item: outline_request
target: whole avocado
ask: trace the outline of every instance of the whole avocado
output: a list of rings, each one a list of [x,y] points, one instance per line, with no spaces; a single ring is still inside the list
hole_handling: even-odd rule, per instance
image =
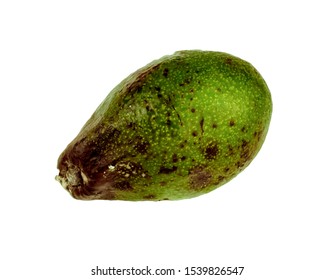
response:
[[[86,200],[98,199],[139,201],[144,200],[175,200],[195,197],[209,192],[229,181],[249,165],[260,149],[265,139],[271,118],[272,108],[271,94],[264,80],[258,72],[250,63],[229,54],[221,52],[194,50],[183,50],[154,61],[133,73],[114,88],[93,114],[76,137],[59,157],[58,163],[59,175],[55,177],[74,198]]]

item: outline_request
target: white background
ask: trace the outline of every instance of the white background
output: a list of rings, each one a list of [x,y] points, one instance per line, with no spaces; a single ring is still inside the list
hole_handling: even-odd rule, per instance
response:
[[[154,279],[182,279],[195,277],[183,276],[185,266],[245,266],[244,275],[236,277],[199,276],[194,279],[335,279],[334,180],[334,71],[335,57],[334,30],[335,22],[332,1],[319,0],[315,1],[146,1],[38,1],[0,1],[0,45],[1,143],[0,147],[1,181],[0,279],[129,279],[124,277],[90,276],[90,270],[96,266],[126,268],[136,267],[173,268],[182,271],[175,277],[150,277]],[[57,173],[56,165],[58,157],[110,90],[129,74],[153,60],[180,49],[198,49],[228,52],[249,61],[259,70],[271,90],[274,106],[271,126],[263,148],[249,167],[231,182],[211,193],[195,199],[171,202],[76,201],[53,179]],[[135,276],[131,279],[148,279]]]

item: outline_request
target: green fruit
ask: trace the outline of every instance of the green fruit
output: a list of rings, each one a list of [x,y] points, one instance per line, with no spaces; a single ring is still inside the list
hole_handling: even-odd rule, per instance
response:
[[[87,200],[96,199],[123,200],[175,200],[195,197],[209,192],[226,183],[243,170],[252,160],[261,148],[268,130],[272,111],[272,104],[270,92],[264,80],[254,67],[246,61],[225,53],[217,52],[191,50],[178,52],[154,61],[130,75],[111,91],[84,126],[77,137],[71,142],[60,156],[58,162],[59,174],[56,178],[74,198]]]

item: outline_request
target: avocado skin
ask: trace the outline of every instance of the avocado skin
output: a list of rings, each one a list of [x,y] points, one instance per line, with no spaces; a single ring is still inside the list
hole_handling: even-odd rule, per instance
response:
[[[221,52],[194,50],[184,50],[161,58],[134,72],[113,89],[92,115],[77,136],[67,147],[58,159],[59,175],[55,177],[75,199],[90,200],[96,199],[137,201],[146,200],[176,200],[196,197],[209,192],[228,182],[248,166],[259,151],[265,139],[269,127],[272,111],[271,94],[264,80],[256,69],[249,63],[237,57]]]

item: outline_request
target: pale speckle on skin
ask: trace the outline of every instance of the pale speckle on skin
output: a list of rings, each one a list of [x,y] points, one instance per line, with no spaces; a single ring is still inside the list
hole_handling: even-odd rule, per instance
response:
[[[109,165],[108,168],[111,172],[112,171],[115,169],[115,166],[113,165]]]

